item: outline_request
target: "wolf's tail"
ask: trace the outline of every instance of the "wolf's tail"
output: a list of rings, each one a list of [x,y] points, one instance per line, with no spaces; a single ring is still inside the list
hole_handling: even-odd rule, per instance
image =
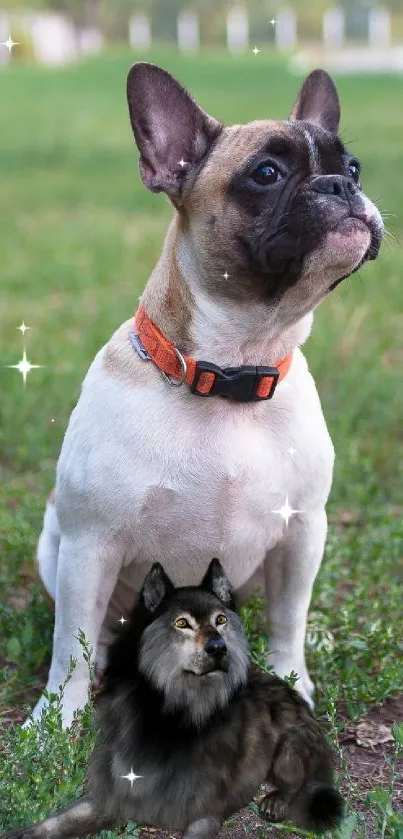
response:
[[[329,784],[313,781],[302,787],[297,796],[292,803],[289,810],[291,818],[298,826],[319,833],[338,827],[343,819],[344,809],[343,799],[337,790]]]

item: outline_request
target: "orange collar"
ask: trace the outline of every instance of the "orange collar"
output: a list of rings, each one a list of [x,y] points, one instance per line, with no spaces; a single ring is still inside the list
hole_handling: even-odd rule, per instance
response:
[[[242,366],[223,369],[211,363],[197,360],[182,354],[174,344],[166,339],[158,328],[149,318],[143,306],[140,305],[134,320],[133,328],[130,334],[133,345],[143,360],[152,360],[171,384],[177,386],[186,382],[192,393],[201,396],[210,396],[217,395],[227,397],[240,402],[244,402],[271,399],[277,385],[287,374],[291,366],[293,354],[289,354],[277,362],[275,367],[257,366]],[[174,383],[169,377],[180,380]]]

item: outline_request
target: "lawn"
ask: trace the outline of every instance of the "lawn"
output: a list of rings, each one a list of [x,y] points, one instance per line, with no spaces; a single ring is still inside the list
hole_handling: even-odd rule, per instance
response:
[[[159,253],[172,210],[166,198],[147,192],[141,182],[125,102],[125,76],[134,54],[119,51],[60,71],[18,66],[1,71],[2,97],[0,112],[1,225],[0,336],[0,581],[1,585],[0,772],[0,830],[46,815],[55,807],[76,797],[82,784],[93,733],[90,707],[83,718],[85,737],[68,737],[58,729],[56,706],[45,722],[48,749],[38,751],[35,733],[14,728],[42,690],[50,654],[53,620],[33,574],[33,554],[64,431],[91,359],[119,323],[130,316]],[[403,573],[403,338],[403,214],[403,82],[398,77],[340,77],[343,137],[362,161],[364,189],[383,211],[389,231],[378,259],[340,286],[319,309],[305,353],[316,379],[337,456],[333,488],[328,510],[330,523],[328,544],[311,605],[308,656],[317,686],[317,711],[326,718],[339,761],[339,777],[350,806],[341,837],[403,837],[403,783],[398,757],[403,751],[403,728],[391,724],[403,720],[403,662],[402,617]],[[226,123],[289,115],[300,80],[287,73],[285,64],[264,53],[231,59],[221,51],[187,59],[162,49],[153,49],[148,59],[167,68],[187,86],[205,109]],[[291,832],[263,825],[252,812],[226,826],[227,835],[289,836]],[[256,632],[257,606],[244,611],[256,658],[262,658],[263,640]],[[24,346],[30,363],[43,366],[29,373],[25,388],[19,371],[7,367],[21,361]],[[23,321],[31,328],[24,335],[17,328]],[[136,835],[136,826],[130,825],[124,835]]]

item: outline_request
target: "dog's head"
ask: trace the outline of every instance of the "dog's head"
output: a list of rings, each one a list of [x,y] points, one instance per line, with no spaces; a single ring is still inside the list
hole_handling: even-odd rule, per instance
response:
[[[213,559],[200,586],[175,588],[159,563],[154,564],[144,582],[137,609],[146,612],[146,625],[142,632],[139,647],[138,668],[152,686],[164,694],[164,709],[169,712],[180,710],[191,724],[200,726],[209,719],[214,711],[225,706],[233,694],[247,681],[249,664],[249,652],[241,621],[236,613],[229,582],[219,561]]]
[[[149,63],[137,63],[129,71],[127,87],[130,116],[135,139],[140,152],[140,170],[145,185],[154,192],[165,191],[180,214],[188,245],[197,256],[198,279],[209,293],[237,299],[259,299],[275,303],[288,292],[294,320],[315,307],[329,291],[368,260],[377,256],[382,236],[383,225],[379,211],[363,192],[360,183],[360,164],[338,137],[340,106],[335,84],[324,70],[315,70],[305,79],[289,121],[264,120],[226,127],[203,111],[184,88],[165,71]]]

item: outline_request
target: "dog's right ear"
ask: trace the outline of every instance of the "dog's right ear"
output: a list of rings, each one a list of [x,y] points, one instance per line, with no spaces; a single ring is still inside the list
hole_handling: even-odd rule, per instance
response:
[[[324,70],[315,68],[306,78],[299,93],[290,118],[292,120],[301,120],[313,123],[337,135],[340,118],[340,103],[337,89],[330,75]]]
[[[127,80],[127,96],[131,123],[136,143],[140,152],[140,171],[144,184],[153,192],[165,191],[176,206],[180,205],[182,188],[185,181],[206,154],[214,140],[222,130],[222,125],[201,109],[190,95],[168,72],[153,64],[145,62],[138,62],[131,67]]]
[[[210,563],[209,567],[201,583],[201,588],[212,593],[226,605],[230,608],[235,610],[235,604],[233,599],[231,585],[225,572],[221,564],[217,558],[214,558]]]
[[[148,611],[154,612],[166,597],[174,591],[174,586],[160,563],[154,563],[147,575],[144,581],[140,596],[140,602],[142,602]]]

